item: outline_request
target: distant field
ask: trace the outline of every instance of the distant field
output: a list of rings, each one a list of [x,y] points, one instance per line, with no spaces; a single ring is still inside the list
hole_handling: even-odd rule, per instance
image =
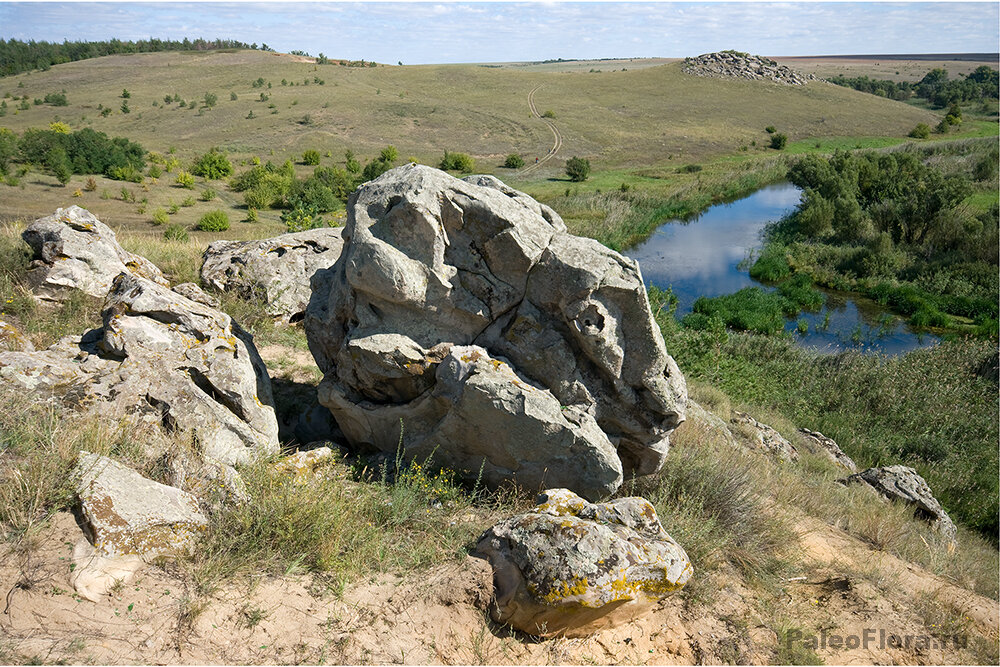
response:
[[[490,173],[542,199],[615,188],[625,184],[654,196],[671,196],[697,186],[703,175],[724,178],[711,164],[741,163],[775,156],[764,128],[773,125],[790,140],[787,153],[898,144],[917,123],[937,124],[941,113],[817,81],[804,86],[696,77],[683,74],[678,59],[591,60],[538,63],[353,67],[317,65],[305,58],[255,51],[158,53],[104,57],[0,79],[0,95],[7,95],[8,112],[0,124],[18,133],[56,121],[127,137],[158,153],[173,151],[186,169],[199,154],[218,146],[232,158],[238,173],[250,159],[298,162],[306,149],[318,150],[325,166],[342,165],[344,150],[353,150],[364,163],[389,143],[397,146],[400,158],[437,166],[445,150],[469,153],[476,159],[476,172]],[[150,224],[152,211],[194,197],[196,202],[172,215],[171,221],[191,226],[204,211],[226,208],[235,226],[226,236],[262,236],[280,230],[279,211],[260,211],[261,224],[243,223],[242,195],[228,191],[224,182],[199,183],[195,192],[172,187],[173,174],[141,186],[98,178],[98,190],[71,197],[87,178],[76,175],[65,189],[54,178],[31,171],[14,187],[0,186],[0,215],[30,219],[75,202],[105,219],[155,235],[162,231]],[[554,139],[547,125],[529,111],[528,96],[532,90],[539,113],[551,112],[563,144],[553,160],[527,175],[500,166],[508,153],[520,153],[529,165],[548,152]],[[583,184],[570,184],[562,170],[566,159],[577,154],[591,160],[593,176]],[[33,105],[32,100],[65,90],[69,106]],[[985,129],[969,121],[956,136],[995,132],[995,122]],[[686,165],[706,165],[704,175],[677,172]],[[207,186],[219,193],[212,201],[202,202],[198,193]],[[218,97],[213,109],[201,104],[208,92]],[[30,108],[20,112],[18,98],[27,95]],[[311,174],[312,166],[296,165],[299,175]],[[123,187],[136,199],[123,202]],[[164,97],[185,99],[186,107]],[[125,100],[131,113],[120,112]],[[112,111],[104,118],[99,106]]]
[[[998,69],[997,58],[990,59],[984,54],[973,54],[967,57],[957,53],[953,58],[947,59],[930,56],[925,57],[911,56],[835,56],[789,57],[774,58],[779,63],[800,71],[824,78],[840,75],[847,77],[867,76],[872,79],[917,82],[933,68],[944,68],[952,79],[962,75],[966,75],[983,64]]]

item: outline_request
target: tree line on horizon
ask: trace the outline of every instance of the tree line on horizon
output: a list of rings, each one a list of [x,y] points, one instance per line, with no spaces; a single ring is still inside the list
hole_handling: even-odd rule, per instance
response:
[[[170,40],[153,38],[147,40],[129,41],[114,39],[103,41],[65,41],[61,43],[31,40],[25,41],[14,39],[7,40],[0,38],[0,77],[13,75],[34,70],[47,70],[53,65],[112,55],[174,51],[204,51],[228,49],[245,49],[273,51],[267,44],[248,44],[237,40],[217,38],[213,40],[197,39]]]
[[[942,68],[933,68],[916,84],[910,82],[872,79],[866,76],[848,77],[838,75],[826,79],[831,83],[887,98],[902,101],[915,97],[926,99],[937,108],[943,108],[955,104],[979,102],[989,99],[997,99],[1000,88],[1000,72],[986,65],[982,65],[965,77],[950,79],[946,70]]]

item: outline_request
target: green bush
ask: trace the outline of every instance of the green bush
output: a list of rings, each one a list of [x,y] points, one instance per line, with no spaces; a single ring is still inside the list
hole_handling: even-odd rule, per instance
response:
[[[289,232],[295,232],[318,228],[326,225],[320,214],[316,206],[303,202],[299,201],[290,209],[282,213],[281,220],[286,226]]]
[[[753,279],[771,282],[777,282],[786,278],[791,274],[791,270],[782,247],[774,244],[769,244],[750,269],[749,274]]]
[[[586,180],[589,175],[591,168],[589,160],[575,156],[566,161],[565,172],[572,182],[581,182]]]
[[[678,173],[696,173],[702,171],[703,167],[697,164],[689,164],[681,167],[677,169]]]
[[[766,292],[757,287],[747,287],[735,293],[712,298],[701,297],[695,301],[692,314],[685,317],[681,323],[686,327],[696,329],[706,329],[710,319],[719,318],[728,328],[765,334],[779,333],[784,329],[785,317],[797,314],[799,310],[796,305],[779,294],[772,292]]]
[[[510,169],[519,169],[524,167],[525,163],[524,159],[520,155],[512,153],[512,154],[507,155],[503,167]]]
[[[168,222],[169,216],[167,210],[161,207],[155,210],[152,215],[152,223],[158,226],[162,225]]]
[[[770,147],[776,150],[783,150],[787,143],[787,136],[784,134],[778,133],[780,134],[773,134],[771,138]]]
[[[919,123],[911,130],[908,136],[913,138],[924,139],[928,138],[931,132],[931,128],[927,124],[923,123]]]
[[[187,232],[183,226],[179,224],[170,224],[165,230],[163,235],[165,240],[185,242],[189,241],[189,237]]]
[[[319,151],[315,150],[308,150],[304,152],[302,160],[303,164],[313,166],[320,164],[321,157]]]
[[[190,189],[194,189],[195,181],[193,175],[185,171],[181,170],[178,173],[175,179],[175,185],[182,188]]]
[[[124,181],[136,183],[141,183],[144,179],[143,175],[137,168],[130,164],[119,167],[113,167],[108,175],[112,180]]]
[[[464,173],[471,173],[475,167],[475,161],[468,155],[463,153],[451,152],[445,151],[444,156],[439,165],[440,169],[448,171],[458,171]]]
[[[213,200],[217,195],[216,191],[211,188],[204,188],[201,192],[200,196],[201,200],[207,202]]]
[[[769,134],[773,134],[776,132],[776,128],[773,126],[766,126],[765,131]]]
[[[230,226],[228,215],[223,210],[215,210],[207,213],[202,216],[197,223],[196,228],[201,231],[219,232],[228,230]]]
[[[233,172],[233,167],[226,155],[217,149],[213,148],[198,159],[192,168],[192,173],[203,177],[209,180],[215,180],[231,176]]]

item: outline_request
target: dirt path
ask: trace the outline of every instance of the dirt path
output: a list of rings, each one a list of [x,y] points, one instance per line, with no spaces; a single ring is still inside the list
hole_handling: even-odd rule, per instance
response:
[[[552,132],[554,138],[554,142],[553,146],[545,156],[539,159],[536,163],[529,165],[522,169],[520,173],[525,174],[530,173],[555,156],[558,151],[562,146],[562,136],[555,124],[548,119],[542,116],[538,111],[534,101],[534,94],[543,86],[539,85],[530,91],[528,97],[528,104],[532,114],[546,124]]]

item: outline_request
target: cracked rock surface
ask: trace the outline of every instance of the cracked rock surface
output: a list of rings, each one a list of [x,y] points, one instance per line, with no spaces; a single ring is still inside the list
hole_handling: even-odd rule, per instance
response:
[[[107,295],[116,276],[125,271],[165,287],[170,286],[159,269],[147,259],[124,250],[118,243],[115,232],[88,211],[76,205],[56,210],[55,214],[36,220],[24,230],[21,236],[34,252],[28,275],[35,295],[39,300],[61,302],[72,289],[78,289],[91,296],[102,298]]]
[[[565,489],[549,489],[539,496],[537,508],[502,522],[487,531],[478,542],[477,553],[489,561],[494,571],[495,602],[491,610],[495,620],[536,636],[558,635],[581,636],[634,619],[654,607],[658,601],[684,586],[694,571],[684,550],[664,531],[650,502],[640,497],[621,498],[605,503],[593,504]]]
[[[285,234],[269,239],[250,241],[215,241],[205,250],[200,274],[202,283],[217,290],[235,292],[244,298],[258,300],[265,304],[269,315],[288,321],[294,321],[301,318],[311,296],[310,279],[317,270],[331,267],[340,255],[343,245],[340,228],[320,228],[300,232]]]
[[[656,326],[637,264],[593,240],[571,236],[556,212],[491,177],[476,176],[462,181],[424,165],[398,167],[359,188],[349,201],[343,253],[333,266],[312,276],[312,297],[304,319],[311,352],[325,376],[319,387],[319,402],[330,409],[352,447],[396,453],[402,419],[407,456],[429,456],[475,479],[480,472],[491,486],[509,478],[534,489],[565,486],[592,500],[616,491],[624,475],[646,475],[659,469],[667,452],[669,433],[683,420],[687,387]]]
[[[114,419],[131,418],[159,423],[165,430],[190,438],[199,456],[229,467],[278,450],[277,428],[269,377],[249,335],[222,312],[131,273],[122,272],[114,281],[102,312],[103,326],[79,336],[67,336],[46,350],[32,352],[0,351],[0,379],[51,399]]]

